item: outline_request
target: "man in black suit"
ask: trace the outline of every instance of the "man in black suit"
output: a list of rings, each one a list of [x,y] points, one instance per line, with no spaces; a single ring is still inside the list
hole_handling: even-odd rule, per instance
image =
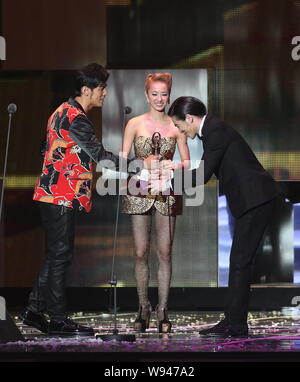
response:
[[[239,133],[222,121],[215,117],[206,113],[206,107],[199,99],[192,97],[180,97],[173,102],[168,113],[177,127],[188,137],[194,139],[197,135],[203,142],[203,155],[202,160],[205,184],[214,173],[219,181],[220,193],[225,195],[232,214],[236,219],[232,246],[231,250],[227,299],[225,305],[225,318],[214,327],[200,331],[200,334],[212,336],[248,336],[247,320],[249,296],[251,277],[251,267],[255,254],[271,216],[277,194],[276,183],[258,161],[248,144]],[[196,169],[192,173],[192,187],[199,185]]]

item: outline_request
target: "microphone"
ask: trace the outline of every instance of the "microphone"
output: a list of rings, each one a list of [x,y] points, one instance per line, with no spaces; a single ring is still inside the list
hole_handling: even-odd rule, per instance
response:
[[[130,114],[132,112],[132,108],[128,106],[125,106],[124,109],[123,108],[125,114]]]
[[[11,103],[12,104],[9,104],[7,109],[9,114],[10,114],[10,115],[15,113],[17,110],[17,106],[15,104]]]

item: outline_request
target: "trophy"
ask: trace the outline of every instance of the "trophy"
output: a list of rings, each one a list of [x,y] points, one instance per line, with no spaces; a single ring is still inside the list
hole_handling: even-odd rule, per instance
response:
[[[154,132],[151,139],[151,145],[152,155],[158,156],[160,155],[161,141],[161,134],[158,132]],[[142,172],[140,178],[140,187],[143,193],[144,192],[145,193],[148,189],[149,172],[146,170],[142,170]]]
[[[153,132],[152,139],[151,147],[152,149],[152,155],[158,156],[159,154],[160,156],[161,140],[161,134],[159,132],[155,132],[154,134]]]

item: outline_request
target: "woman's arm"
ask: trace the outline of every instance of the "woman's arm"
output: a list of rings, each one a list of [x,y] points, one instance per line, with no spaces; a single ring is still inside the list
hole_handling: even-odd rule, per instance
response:
[[[122,149],[122,156],[127,157],[128,157],[131,151],[131,149],[136,133],[136,127],[135,118],[129,120],[125,128],[124,136],[123,140]]]

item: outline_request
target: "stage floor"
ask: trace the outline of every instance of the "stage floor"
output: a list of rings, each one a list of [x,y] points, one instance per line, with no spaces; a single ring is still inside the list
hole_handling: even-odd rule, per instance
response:
[[[77,353],[83,354],[102,353],[100,359],[105,361],[121,361],[132,360],[137,361],[150,360],[214,360],[235,360],[239,358],[258,361],[265,359],[283,361],[288,359],[300,360],[300,316],[291,308],[284,308],[280,311],[266,312],[252,312],[249,316],[250,331],[248,338],[221,339],[204,337],[199,335],[198,331],[216,323],[223,317],[221,312],[170,312],[169,317],[173,324],[172,333],[161,335],[157,332],[154,312],[152,318],[150,327],[145,334],[134,333],[132,327],[136,314],[132,312],[118,314],[117,321],[120,334],[136,334],[135,342],[103,341],[99,338],[87,337],[71,337],[64,338],[52,337],[42,334],[33,328],[23,325],[17,317],[17,313],[11,314],[26,340],[25,342],[12,342],[0,345],[0,357],[12,355],[20,360],[23,354],[27,357],[39,355],[68,354],[71,359]],[[93,327],[96,333],[107,334],[112,333],[113,326],[113,316],[107,313],[77,312],[71,315],[74,320]],[[274,355],[280,353],[280,358]]]

